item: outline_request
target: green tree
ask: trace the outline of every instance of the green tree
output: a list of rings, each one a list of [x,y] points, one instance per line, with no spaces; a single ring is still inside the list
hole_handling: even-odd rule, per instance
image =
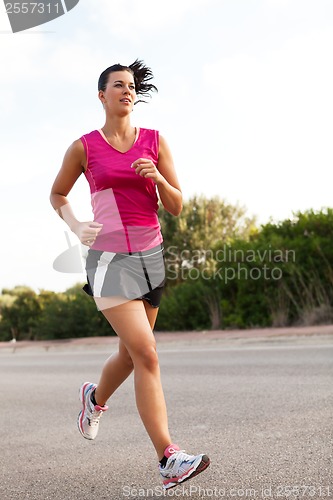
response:
[[[193,296],[198,296],[198,289],[202,294],[201,301],[210,319],[210,328],[217,329],[221,327],[221,305],[220,288],[213,275],[216,264],[213,252],[216,245],[223,245],[231,242],[236,238],[248,239],[252,235],[256,233],[255,218],[247,216],[245,207],[231,205],[216,195],[210,199],[201,195],[195,196],[184,202],[182,213],[176,218],[161,207],[160,214],[161,227],[164,239],[167,283],[167,291],[171,288],[179,285],[183,282],[187,282],[189,287],[196,288],[191,292]],[[192,300],[186,308],[189,316],[195,317],[197,313],[197,304]],[[204,270],[205,278],[201,277]],[[206,319],[203,323],[207,326]]]
[[[40,317],[41,309],[37,294],[30,287],[16,287],[12,290],[3,289],[2,294],[3,296],[12,297],[15,299],[11,301],[7,300],[7,304],[2,306],[1,313],[0,334],[2,339],[7,340],[11,338],[18,340],[29,340],[34,339],[37,332],[37,325]]]
[[[333,321],[333,252],[332,245],[333,213],[331,209],[318,212],[310,211],[296,214],[292,220],[286,220],[275,224],[271,222],[263,226],[257,234],[252,235],[248,241],[236,240],[230,246],[231,260],[221,263],[219,267],[235,271],[235,277],[226,283],[221,280],[222,312],[222,323],[224,327],[279,326],[298,324],[329,323]],[[248,257],[255,254],[254,260]]]
[[[185,267],[200,267],[217,243],[229,243],[236,238],[248,239],[250,235],[257,232],[254,217],[247,217],[245,207],[229,204],[217,196],[208,199],[202,195],[192,197],[188,200],[184,201],[182,213],[176,218],[161,207],[159,214],[164,241],[167,275],[170,280],[170,287],[183,281],[181,270]]]
[[[166,291],[161,303],[155,329],[164,331],[187,330],[197,330],[210,328],[210,319],[207,305],[203,299],[204,291],[200,283],[193,284],[189,282],[184,282],[176,285]]]
[[[109,324],[100,311],[98,311],[93,298],[87,296],[82,289],[82,284],[78,283],[64,292],[49,294],[43,301],[43,311],[39,323],[39,339],[59,339],[83,337],[115,335],[114,331]]]
[[[328,323],[333,322],[333,209],[327,208],[319,211],[309,210],[303,213],[297,212],[291,220],[285,220],[278,224],[268,224],[263,227],[258,237],[262,241],[274,241],[275,245],[293,252],[294,258],[284,264],[284,274],[279,290],[279,301],[275,301],[275,308],[274,315],[279,315],[279,310],[284,307],[288,309],[289,323],[307,324]],[[273,301],[275,294],[271,293]]]

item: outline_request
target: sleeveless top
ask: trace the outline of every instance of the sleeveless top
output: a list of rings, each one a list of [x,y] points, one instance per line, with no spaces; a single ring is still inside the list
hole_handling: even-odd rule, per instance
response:
[[[159,142],[159,135],[158,131],[140,128],[137,139],[128,151],[123,153],[114,148],[107,140],[102,131],[95,130],[81,137],[87,159],[87,167],[84,174],[90,186],[92,208],[95,221],[103,224],[103,228],[99,233],[91,249],[113,252],[122,252],[129,253],[148,250],[162,243],[163,239],[158,218],[158,201],[156,183],[151,179],[147,179],[135,173],[135,169],[131,167],[132,163],[139,158],[150,159],[156,166],[158,162]]]

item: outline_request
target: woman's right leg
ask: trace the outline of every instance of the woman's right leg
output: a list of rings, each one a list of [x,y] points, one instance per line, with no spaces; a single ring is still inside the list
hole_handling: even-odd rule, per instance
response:
[[[132,300],[121,305],[101,310],[123,343],[134,365],[134,382],[137,407],[144,425],[156,450],[159,460],[163,457],[164,451],[168,445],[172,442],[169,434],[165,401],[160,378],[160,371],[155,339],[152,330],[143,302]],[[99,404],[104,403],[98,401],[99,393],[97,392],[96,400]]]
[[[210,460],[206,455],[187,455],[176,445],[172,445],[168,427],[166,407],[160,377],[160,371],[153,330],[157,313],[143,301],[129,301],[125,305],[101,310],[119,336],[119,352],[109,358],[105,364],[98,389],[97,398],[102,398],[106,400],[127,377],[134,367],[134,380],[137,406],[143,423],[156,450],[160,462],[159,469],[164,488],[168,489],[200,473],[208,467]],[[103,409],[96,405],[94,410],[80,412],[79,417],[79,428],[84,437],[92,440],[96,437],[98,429],[98,421]]]
[[[104,406],[109,398],[116,390],[127,378],[132,372],[134,367],[133,362],[122,340],[119,338],[119,351],[108,358],[103,367],[101,376],[97,387],[95,391],[95,400],[98,405]]]
[[[116,390],[126,379],[130,375],[134,368],[133,362],[123,341],[119,338],[119,348],[118,353],[114,354],[108,358],[104,365],[98,386],[95,391],[95,400],[99,406],[104,406],[107,401]],[[142,300],[150,326],[153,331],[158,313],[158,308],[154,308],[148,304],[145,300]]]

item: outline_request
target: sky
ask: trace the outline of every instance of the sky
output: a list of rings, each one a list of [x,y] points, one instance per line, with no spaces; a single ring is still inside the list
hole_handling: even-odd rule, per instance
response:
[[[329,0],[172,0],[165,2],[147,1],[80,0],[77,6],[63,16],[41,26],[13,34],[2,2],[0,6],[0,74],[1,179],[0,184],[1,244],[0,290],[20,285],[30,286],[37,292],[43,289],[61,291],[85,279],[84,273],[60,273],[53,268],[54,259],[71,245],[81,252],[78,239],[55,213],[49,202],[50,189],[69,145],[80,136],[104,125],[104,112],[97,96],[97,80],[103,70],[114,63],[129,64],[137,58],[144,60],[154,73],[154,82],[159,90],[148,103],[136,105],[132,118],[133,125],[159,130],[170,146],[185,200],[194,195],[219,196],[227,202],[244,206],[248,215],[256,215],[258,224],[290,218],[298,211],[332,207],[333,65],[333,2]],[[85,177],[81,175],[68,198],[79,220],[92,220],[89,189]]]

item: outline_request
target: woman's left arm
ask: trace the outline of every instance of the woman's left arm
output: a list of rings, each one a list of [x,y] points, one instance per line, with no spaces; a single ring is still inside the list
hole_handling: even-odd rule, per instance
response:
[[[156,183],[160,199],[165,209],[173,215],[178,216],[182,210],[182,193],[175,169],[172,156],[169,148],[164,138],[160,136],[159,152],[158,159],[158,166],[156,167],[150,159],[140,158],[133,163],[132,166],[139,175],[146,178],[151,178]]]
[[[182,211],[182,193],[175,169],[172,155],[167,143],[164,138],[160,135],[159,157],[158,162],[158,171],[160,172],[161,176],[160,180],[156,183],[161,201],[166,210],[177,217]]]

